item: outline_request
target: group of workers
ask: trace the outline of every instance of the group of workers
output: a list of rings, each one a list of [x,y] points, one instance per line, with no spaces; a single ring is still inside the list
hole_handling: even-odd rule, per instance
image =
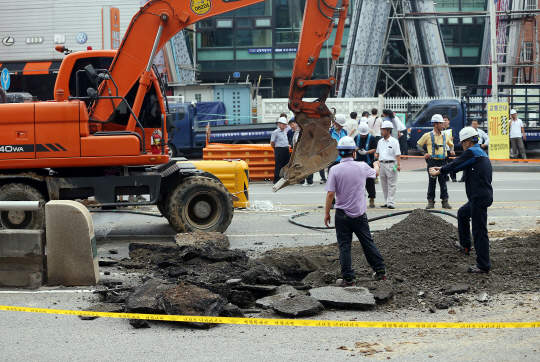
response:
[[[386,280],[387,275],[383,257],[372,239],[366,212],[368,207],[375,207],[375,178],[380,177],[384,198],[384,208],[395,209],[395,196],[398,173],[401,169],[401,155],[400,142],[391,135],[395,124],[390,111],[383,111],[384,118],[377,117],[375,109],[372,119],[362,120],[348,134],[346,117],[338,113],[329,132],[338,144],[338,157],[328,168],[328,179],[321,177],[326,183],[326,197],[324,223],[328,227],[331,220],[330,210],[335,207],[335,223],[338,246],[340,253],[341,277],[336,284],[343,287],[355,285],[355,276],[351,259],[352,233],[358,237],[368,263],[373,270],[373,277],[377,280]],[[435,192],[437,180],[441,190],[442,208],[450,208],[446,180],[448,174],[456,181],[456,172],[463,171],[468,202],[458,210],[459,241],[454,244],[460,252],[469,255],[472,246],[470,224],[472,218],[474,245],[477,256],[477,263],[466,270],[471,273],[489,273],[491,269],[487,228],[487,209],[493,202],[491,163],[486,153],[489,139],[481,130],[477,130],[478,122],[462,129],[458,134],[464,151],[461,156],[449,163],[448,156],[454,156],[453,130],[449,125],[449,117],[438,114],[432,116],[433,130],[423,135],[418,144],[425,157],[429,176],[427,209],[434,208]],[[299,131],[294,123],[289,123],[285,117],[280,117],[277,130],[272,134],[271,143],[275,151],[276,161],[275,183],[279,178],[279,170],[289,162],[289,147],[294,145]],[[313,184],[313,175],[305,182]],[[356,114],[351,114],[351,119],[355,121]],[[366,190],[370,203],[366,203]],[[289,124],[292,132],[287,132]]]

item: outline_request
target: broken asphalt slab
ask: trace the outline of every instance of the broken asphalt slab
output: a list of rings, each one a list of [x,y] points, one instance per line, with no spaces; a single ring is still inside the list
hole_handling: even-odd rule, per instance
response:
[[[329,287],[323,287],[312,289],[309,292],[311,296],[326,306],[333,307],[364,310],[372,308],[377,304],[372,293],[370,293],[368,289],[361,287],[347,287],[343,288],[337,287]]]

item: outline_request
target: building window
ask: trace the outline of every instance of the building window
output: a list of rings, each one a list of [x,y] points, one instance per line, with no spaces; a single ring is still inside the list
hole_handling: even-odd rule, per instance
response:
[[[195,94],[195,99],[197,102],[201,102],[202,100],[201,94]]]
[[[219,31],[215,30],[200,30],[197,35],[198,43],[198,48],[217,47],[233,47],[233,29],[220,29]]]
[[[255,22],[255,26],[258,27],[270,27],[271,25],[271,19],[267,18],[269,19],[256,19]]]
[[[197,28],[212,28],[213,26],[213,22],[212,20],[204,19],[206,20],[201,20],[201,21],[197,23]]]
[[[528,10],[536,10],[537,8],[537,0],[526,0],[526,4],[525,9]]]
[[[237,27],[252,27],[252,20],[250,19],[237,19],[236,22]]]
[[[520,54],[521,61],[525,61],[525,62],[533,60],[532,59],[532,49],[533,45],[532,42],[523,42],[522,48],[521,51],[521,56]]]
[[[231,28],[233,27],[232,20],[217,20],[216,24],[216,28]]]
[[[270,16],[272,15],[271,8],[271,1],[265,1],[265,2],[254,4],[244,8],[236,10],[235,12],[235,16]]]
[[[236,46],[243,46],[266,47],[272,47],[272,29],[255,29],[253,30],[236,30]]]
[[[298,42],[302,25],[302,21],[305,4],[305,0],[298,0],[294,1],[284,0],[275,0],[276,12],[276,44],[283,44]]]

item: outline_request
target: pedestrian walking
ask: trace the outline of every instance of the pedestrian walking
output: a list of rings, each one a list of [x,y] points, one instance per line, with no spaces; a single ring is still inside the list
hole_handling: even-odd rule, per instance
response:
[[[522,120],[517,117],[517,112],[514,108],[510,112],[511,119],[510,126],[510,138],[511,150],[510,154],[511,158],[517,158],[520,153],[522,159],[527,159],[524,144],[524,139],[526,142],[526,137]]]
[[[359,125],[359,135],[354,138],[355,143],[357,148],[355,157],[355,161],[364,162],[373,169],[374,165],[374,157],[377,146],[375,138],[376,137],[369,134],[369,127],[366,122]],[[375,206],[376,191],[375,186],[375,178],[367,178],[365,187],[367,191],[369,200],[369,208],[374,208]]]
[[[330,212],[332,201],[336,199],[335,223],[337,240],[340,256],[341,273],[342,278],[337,280],[337,285],[341,287],[355,286],[355,273],[352,267],[351,249],[353,233],[357,236],[365,255],[367,262],[374,271],[373,279],[386,281],[386,267],[379,251],[372,238],[366,213],[365,190],[366,180],[375,178],[379,171],[378,163],[372,168],[363,162],[354,162],[353,157],[356,147],[354,140],[349,137],[343,137],[339,142],[337,147],[342,158],[340,163],[331,169],[326,186],[327,195],[326,199],[324,223],[328,227],[331,220]]]
[[[436,178],[430,177],[429,169],[433,167],[441,167],[445,165],[446,155],[446,145],[452,148],[455,146],[445,132],[442,131],[444,123],[443,117],[439,114],[433,114],[431,121],[434,130],[424,134],[417,143],[417,148],[424,154],[427,164],[428,180],[429,178],[427,195],[428,203],[425,209],[433,209],[435,206],[435,200],[436,184],[438,179],[440,190],[440,197],[442,201],[442,207],[446,209],[451,209],[449,202],[449,197],[445,177],[441,175]],[[424,145],[426,145],[427,151],[424,151]],[[449,152],[454,155],[454,151]]]
[[[377,143],[381,138],[381,132],[382,120],[378,115],[378,110],[374,107],[371,111],[371,117],[368,118],[368,125],[371,130],[373,130],[373,134],[376,138]]]
[[[458,219],[459,241],[453,245],[468,256],[471,249],[471,235],[470,222],[472,218],[472,231],[477,259],[476,265],[468,267],[467,271],[471,273],[490,273],[491,265],[489,253],[489,242],[487,226],[487,208],[492,205],[493,199],[492,178],[492,168],[490,160],[479,144],[478,132],[473,127],[465,127],[458,133],[464,150],[463,154],[451,163],[441,167],[434,167],[430,169],[430,175],[437,176],[454,172],[465,171],[465,185],[468,201],[458,211]]]
[[[358,133],[358,129],[359,123],[357,119],[357,113],[355,112],[351,112],[350,115],[350,119],[346,121],[344,128],[349,136],[353,139]]]
[[[287,119],[284,117],[280,117],[278,121],[278,128],[272,132],[270,141],[271,146],[274,150],[275,161],[274,180],[273,182],[274,184],[278,182],[280,178],[280,172],[283,167],[287,165],[290,159],[289,146],[286,130],[288,125]]]
[[[390,209],[395,209],[395,195],[398,177],[398,173],[401,169],[400,154],[399,143],[395,138],[391,136],[393,125],[391,121],[384,121],[381,127],[381,132],[382,138],[378,141],[375,156],[380,161],[380,177],[385,203],[380,207],[386,207]]]
[[[445,132],[452,142],[453,143],[454,143],[454,139],[456,134],[454,129],[450,124],[450,120],[449,116],[445,114],[446,115],[443,115],[444,124],[443,128],[443,132]],[[452,155],[453,150],[454,152],[454,147],[449,147],[451,146],[446,145],[446,163],[451,163],[452,161],[453,160],[449,157],[451,156],[455,156],[455,151]],[[448,183],[450,178],[451,178],[453,182],[457,182],[456,174],[454,173],[450,173],[449,175],[445,176],[446,183],[447,181]]]

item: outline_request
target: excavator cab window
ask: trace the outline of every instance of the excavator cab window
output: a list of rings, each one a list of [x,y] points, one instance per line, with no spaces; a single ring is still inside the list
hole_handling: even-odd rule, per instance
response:
[[[69,83],[69,88],[70,96],[87,97],[87,89],[90,87],[97,89],[95,84],[90,80],[84,72],[77,72],[83,70],[87,65],[91,64],[96,70],[101,69],[109,69],[113,59],[112,57],[90,57],[86,58],[83,58],[76,60],[70,76]],[[87,107],[90,101],[91,100],[85,100]],[[78,93],[77,90],[77,76],[78,78]]]
[[[144,98],[139,116],[139,120],[144,128],[161,128],[161,116],[162,112],[157,93],[153,83],[152,83]],[[111,122],[120,125],[127,126],[131,113],[123,101],[116,108],[112,118]],[[138,83],[135,84],[124,98],[132,108],[138,88]]]

